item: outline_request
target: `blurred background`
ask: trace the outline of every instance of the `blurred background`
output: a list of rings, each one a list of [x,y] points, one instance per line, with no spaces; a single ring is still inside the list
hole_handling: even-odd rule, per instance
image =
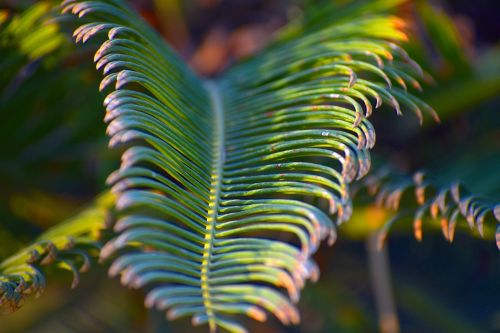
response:
[[[91,62],[95,46],[74,47],[69,32],[72,24],[62,21],[36,34],[37,23],[51,13],[52,1],[0,0],[0,231],[0,261],[26,245],[42,231],[75,213],[80,207],[105,189],[104,182],[108,174],[118,166],[118,155],[107,150],[101,95],[98,90],[100,76]],[[392,168],[410,173],[424,167],[440,183],[460,179],[472,191],[500,200],[500,3],[496,0],[411,0],[393,10],[404,19],[411,41],[404,46],[429,75],[422,98],[436,109],[442,120],[441,125],[428,120],[421,127],[412,115],[400,118],[389,112],[378,112],[371,118],[377,130],[377,145],[373,152],[376,165],[390,164]],[[419,243],[413,238],[410,225],[403,225],[390,234],[387,249],[388,265],[401,331],[412,333],[464,332],[500,332],[500,256],[491,238],[484,240],[469,232],[460,232],[452,245],[444,240],[438,229],[424,229],[424,240]],[[215,77],[231,64],[258,51],[270,41],[277,30],[291,20],[308,20],[304,8],[311,8],[318,1],[208,0],[139,0],[130,2],[152,26],[156,28],[201,75]],[[355,333],[378,332],[377,313],[371,283],[370,260],[373,256],[366,240],[372,231],[387,219],[388,213],[362,200],[356,203],[354,219],[341,228],[338,242],[332,248],[322,247],[316,256],[322,272],[320,281],[305,288],[299,306],[303,320],[299,327],[284,327],[272,319],[265,323],[244,322],[251,332],[270,333]],[[0,317],[0,332],[206,332],[191,327],[189,320],[167,323],[162,313],[144,310],[142,293],[121,288],[118,282],[107,279],[104,267],[83,275],[80,286],[71,292],[69,286],[70,275],[47,274],[51,282],[43,295],[14,314]],[[8,35],[4,29],[14,17],[26,14],[35,2],[38,11],[17,36]],[[352,4],[351,0],[334,0],[335,9]],[[41,42],[45,47],[32,47]]]

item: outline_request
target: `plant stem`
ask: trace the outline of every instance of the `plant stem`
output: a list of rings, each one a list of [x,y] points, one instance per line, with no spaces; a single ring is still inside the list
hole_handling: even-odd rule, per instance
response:
[[[399,333],[400,330],[398,317],[394,301],[390,276],[390,269],[388,261],[388,256],[386,246],[381,249],[378,246],[378,234],[374,233],[368,238],[366,243],[369,262],[370,273],[378,318],[380,333]]]

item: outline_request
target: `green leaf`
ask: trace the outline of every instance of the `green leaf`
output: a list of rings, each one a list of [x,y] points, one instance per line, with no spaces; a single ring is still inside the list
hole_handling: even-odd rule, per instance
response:
[[[3,13],[0,16],[0,23],[7,22],[0,30],[0,47],[15,47],[19,49],[20,53],[26,56],[31,60],[35,60],[43,57],[55,51],[67,42],[65,36],[61,33],[58,25],[50,20],[54,17],[51,12],[52,6],[46,2],[40,2],[31,6],[20,14],[13,16],[11,20],[7,21],[7,15]]]
[[[101,253],[102,258],[117,257],[110,269],[110,276],[120,275],[122,283],[130,287],[147,289],[146,306],[166,311],[169,320],[190,315],[194,325],[207,324],[213,333],[219,327],[232,332],[247,332],[232,316],[243,314],[262,321],[270,311],[284,324],[298,324],[299,314],[295,305],[306,280],[318,279],[318,269],[311,257],[324,238],[332,245],[336,236],[335,226],[349,219],[352,210],[349,183],[364,176],[370,168],[369,150],[375,143],[375,132],[368,118],[375,108],[387,103],[401,115],[402,109],[411,109],[422,119],[424,111],[434,116],[432,109],[404,90],[422,73],[420,69],[395,42],[406,38],[397,19],[383,15],[362,16],[329,24],[293,39],[278,41],[259,54],[235,66],[215,81],[200,79],[138,16],[119,1],[64,1],[63,12],[86,18],[86,23],[74,31],[75,40],[84,42],[96,34],[108,33],[93,59],[104,73],[101,89],[112,89],[104,101],[111,147],[123,149],[121,167],[107,180],[117,195],[118,221],[114,228],[120,235],[106,244]],[[312,198],[327,205],[325,212],[303,198]]]
[[[99,197],[96,202],[74,217],[46,231],[29,246],[21,250],[16,254],[0,262],[0,312],[9,312],[17,310],[22,304],[23,300],[30,295],[39,295],[45,287],[45,278],[41,270],[43,266],[50,265],[62,269],[71,271],[73,275],[72,287],[77,286],[79,279],[79,274],[88,270],[91,264],[91,257],[96,257],[102,245],[101,240],[102,232],[110,222],[111,210],[115,203],[114,195],[108,193]]]
[[[386,169],[380,169],[379,171],[365,178],[360,185],[365,187],[377,205],[393,211],[399,211],[403,213],[394,216],[383,226],[379,233],[381,246],[385,240],[393,224],[413,214],[413,222],[414,237],[421,242],[423,235],[423,225],[424,221],[434,222],[439,225],[446,240],[452,243],[459,222],[468,225],[468,229],[477,231],[480,237],[495,238],[499,251],[500,247],[500,203],[492,199],[470,192],[457,181],[447,185],[440,185],[430,177],[426,177],[424,172],[416,172],[413,176],[399,175]],[[492,227],[484,224],[491,221]],[[496,228],[493,223],[497,224]]]

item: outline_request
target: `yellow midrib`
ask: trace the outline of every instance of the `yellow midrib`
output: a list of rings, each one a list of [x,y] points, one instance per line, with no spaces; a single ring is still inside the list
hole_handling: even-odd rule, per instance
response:
[[[211,188],[209,198],[209,204],[206,223],[205,240],[201,268],[201,287],[204,306],[207,314],[209,327],[211,332],[216,332],[215,316],[211,301],[209,280],[211,259],[214,240],[215,226],[217,219],[218,209],[223,168],[225,157],[224,149],[225,141],[224,112],[222,98],[216,83],[210,81],[206,81],[206,88],[209,94],[212,104],[214,124],[213,159],[211,177]]]

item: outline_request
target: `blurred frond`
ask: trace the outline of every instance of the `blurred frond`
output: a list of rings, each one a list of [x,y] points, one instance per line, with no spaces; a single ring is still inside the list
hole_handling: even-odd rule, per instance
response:
[[[96,66],[105,73],[100,90],[111,89],[105,101],[110,146],[124,148],[121,167],[108,180],[118,197],[119,220],[114,228],[120,234],[101,250],[101,258],[116,256],[109,275],[121,275],[122,283],[131,287],[149,289],[145,305],[167,311],[168,319],[191,316],[195,325],[208,324],[213,333],[220,327],[232,332],[247,332],[231,317],[241,313],[263,322],[268,310],[285,324],[298,323],[299,315],[294,305],[306,280],[318,278],[318,269],[311,256],[325,237],[331,245],[335,239],[335,225],[326,214],[336,215],[337,225],[349,219],[351,211],[348,183],[365,176],[370,167],[369,149],[375,144],[375,132],[368,118],[374,109],[386,104],[401,114],[403,109],[413,110],[422,121],[425,112],[436,118],[431,108],[406,91],[407,86],[415,86],[421,70],[396,43],[407,38],[400,29],[401,21],[383,14],[362,16],[349,15],[335,22],[321,23],[321,27],[290,40],[279,41],[256,56],[234,67],[217,81],[206,81],[196,76],[176,54],[135,14],[120,1],[82,1],[66,0],[62,12],[71,12],[87,22],[73,32],[77,42],[85,42],[95,35],[107,32],[107,37],[94,56]],[[327,203],[326,212],[303,201],[305,195]]]
[[[438,4],[433,4],[427,1],[418,1],[413,4],[415,13],[414,24],[419,26],[422,31],[420,33],[425,35],[420,39],[413,42],[410,49],[420,52],[418,59],[422,58],[422,66],[426,65],[434,76],[442,79],[453,78],[457,79],[472,75],[471,47],[462,35],[452,16],[444,11]]]
[[[63,45],[69,46],[68,40],[60,30],[59,25],[53,21],[54,15],[52,4],[44,1],[40,1],[20,13],[14,13],[9,15],[7,11],[3,11],[0,20],[0,50],[2,50],[2,57],[0,65],[2,70],[2,79],[12,68],[28,59],[32,62],[59,51]]]
[[[320,30],[332,24],[330,22],[341,23],[346,23],[350,21],[354,18],[362,16],[377,15],[384,13],[388,14],[407,0],[351,0],[341,1],[321,0],[316,1],[314,5],[307,6],[303,11],[303,15],[283,28],[277,35],[278,40],[289,40],[298,37],[302,34]]]
[[[427,89],[423,98],[438,111],[442,120],[449,119],[468,111],[497,96],[500,89],[500,64],[497,47],[477,47],[474,42],[474,27],[457,20],[457,12],[454,16],[444,10],[442,1],[412,1],[411,6],[411,14],[404,18],[412,25],[413,39],[404,45],[408,52],[432,77],[435,82],[433,89]]]
[[[373,198],[375,204],[381,207],[398,212],[380,230],[380,245],[382,246],[392,225],[407,216],[413,215],[413,223],[414,237],[421,242],[423,235],[423,227],[424,221],[438,221],[445,239],[452,243],[458,223],[462,222],[467,224],[471,230],[476,230],[482,238],[485,234],[485,224],[491,221],[492,225],[496,222],[497,226],[493,226],[487,236],[495,234],[497,245],[500,251],[500,203],[488,198],[471,192],[458,182],[454,182],[448,185],[441,185],[426,176],[424,172],[417,172],[413,176],[399,175],[386,169],[380,169],[379,171],[365,178],[360,185],[366,188],[368,192]]]
[[[39,295],[45,287],[45,278],[42,272],[42,266],[53,266],[60,269],[72,271],[73,277],[72,288],[78,284],[80,272],[85,272],[90,268],[91,258],[97,256],[101,247],[101,238],[103,230],[111,223],[111,211],[115,200],[113,194],[105,194],[97,199],[95,203],[74,217],[46,231],[31,245],[21,250],[16,254],[0,262],[0,312],[10,312],[18,309],[26,297],[30,295]]]

